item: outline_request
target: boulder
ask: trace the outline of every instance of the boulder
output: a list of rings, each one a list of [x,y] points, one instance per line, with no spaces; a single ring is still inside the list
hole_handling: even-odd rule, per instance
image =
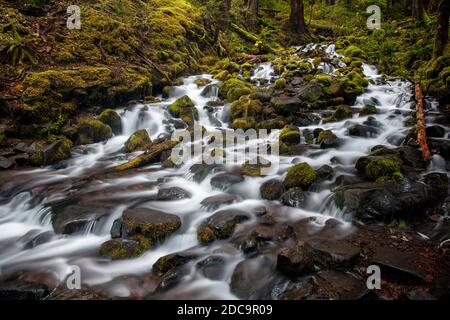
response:
[[[221,206],[230,204],[236,201],[236,197],[232,195],[226,193],[222,193],[217,195],[211,196],[204,199],[200,202],[201,206],[205,208],[209,211],[213,211],[217,209]]]
[[[277,260],[277,269],[283,273],[290,277],[295,277],[312,272],[314,272],[314,261],[313,250],[309,244],[303,241],[297,241],[296,243],[288,247],[284,248],[278,253]]]
[[[36,165],[48,165],[71,157],[71,148],[73,145],[71,141],[67,139],[63,139],[55,142],[45,148],[34,153],[31,157],[31,162]]]
[[[82,119],[77,127],[77,137],[76,144],[81,145],[90,144],[100,142],[110,138],[112,135],[112,130],[110,126],[105,124],[99,120],[95,119]]]
[[[181,221],[179,217],[175,215],[152,209],[142,208],[132,208],[125,210],[122,217],[123,221],[122,226],[122,231],[123,237],[128,238],[134,235],[141,235],[153,241],[159,241],[164,239],[180,228],[181,224]]]
[[[262,198],[268,200],[277,200],[282,196],[285,191],[284,183],[277,179],[272,179],[267,181],[266,181],[261,185],[260,189],[260,193]]]
[[[239,223],[249,219],[250,215],[243,211],[232,209],[228,210],[223,210],[215,213],[204,221],[197,230],[197,238],[200,243],[205,244],[221,239],[225,239],[229,237],[233,234],[235,226]]]
[[[303,191],[302,189],[298,187],[294,187],[285,192],[281,197],[281,201],[283,205],[298,208],[304,207],[304,205],[306,202],[307,196],[307,192]]]
[[[365,138],[375,137],[379,134],[379,130],[370,126],[357,124],[354,124],[348,128],[348,133],[350,136],[367,137]]]
[[[124,146],[126,152],[131,152],[148,149],[152,143],[152,141],[148,133],[144,128],[133,133],[127,140],[124,145]]]
[[[236,183],[242,182],[244,179],[241,175],[226,173],[220,173],[211,178],[210,184],[215,188],[224,190]]]
[[[289,145],[287,146],[294,145],[300,143],[301,139],[301,134],[300,130],[295,126],[289,125],[284,127],[280,133],[279,138],[279,140],[280,144],[284,144]]]
[[[140,256],[144,252],[150,248],[152,244],[149,242],[143,242],[141,243],[138,239],[134,240],[128,239],[112,239],[101,244],[99,251],[99,257],[109,259],[111,260],[128,259]]]
[[[168,188],[161,188],[159,189],[157,194],[156,199],[162,201],[171,201],[184,199],[192,197],[191,196],[191,194],[183,189],[179,187],[170,187]]]
[[[295,187],[299,187],[305,189],[306,189],[310,186],[316,181],[317,177],[316,173],[312,167],[305,162],[295,164],[295,165],[289,168],[286,176],[284,180],[284,184],[287,189]]]
[[[197,257],[197,255],[186,252],[182,252],[178,253],[174,253],[161,257],[153,264],[152,269],[153,274],[159,276],[163,276],[167,274],[167,273],[183,266],[190,261],[191,261]]]
[[[299,98],[295,96],[294,96],[280,95],[282,96],[273,97],[270,102],[274,108],[277,113],[282,114],[288,115],[293,113],[299,110],[301,106],[301,102]]]
[[[111,127],[113,133],[116,134],[120,134],[122,130],[122,124],[120,115],[115,110],[111,109],[105,109],[99,116],[99,120],[105,124]]]
[[[321,146],[319,147],[323,149],[327,148],[331,148],[339,146],[340,142],[337,136],[330,130],[324,130],[319,133],[317,139],[317,143]]]

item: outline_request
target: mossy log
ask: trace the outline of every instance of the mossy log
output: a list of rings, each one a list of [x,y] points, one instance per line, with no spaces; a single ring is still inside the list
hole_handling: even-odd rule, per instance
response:
[[[415,93],[417,101],[417,139],[419,143],[422,154],[423,160],[427,161],[431,159],[431,155],[428,147],[426,135],[424,116],[423,109],[423,98],[422,89],[420,84],[416,84],[415,89]]]

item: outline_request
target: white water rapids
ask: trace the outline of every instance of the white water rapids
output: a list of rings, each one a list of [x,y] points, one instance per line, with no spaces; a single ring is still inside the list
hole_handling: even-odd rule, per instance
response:
[[[106,283],[121,275],[150,273],[152,264],[161,256],[191,248],[204,258],[212,253],[219,253],[226,259],[226,271],[221,279],[211,280],[204,277],[193,268],[183,279],[178,294],[197,299],[233,299],[228,283],[235,265],[244,258],[240,251],[226,247],[226,242],[219,241],[208,246],[199,246],[196,237],[196,230],[203,220],[214,213],[201,207],[200,202],[207,197],[223,192],[211,187],[210,180],[217,173],[211,173],[200,183],[193,181],[189,169],[194,162],[187,163],[178,168],[163,168],[158,164],[147,166],[154,169],[137,171],[131,176],[105,178],[89,186],[90,192],[111,187],[124,187],[124,193],[114,193],[113,205],[107,219],[89,225],[83,232],[70,235],[58,235],[53,233],[50,203],[60,200],[67,195],[59,190],[40,195],[40,187],[58,182],[62,182],[123,163],[140,153],[128,154],[122,152],[123,144],[132,133],[139,129],[146,128],[153,140],[172,129],[171,118],[166,107],[182,95],[189,95],[199,112],[199,122],[209,131],[218,128],[227,128],[229,119],[228,113],[229,105],[218,107],[211,113],[204,109],[207,102],[217,98],[201,96],[202,89],[193,82],[197,79],[213,79],[208,74],[184,77],[184,84],[172,88],[169,98],[157,103],[145,105],[141,104],[118,110],[122,118],[123,133],[104,142],[74,149],[72,158],[58,165],[35,170],[18,172],[13,178],[24,182],[20,190],[4,197],[0,203],[0,266],[3,276],[26,270],[50,271],[55,273],[61,281],[70,273],[72,264],[82,269],[82,282],[88,285],[97,285]],[[235,208],[247,211],[260,206],[277,205],[286,219],[294,221],[307,216],[317,217],[315,222],[319,228],[330,216],[344,221],[343,228],[351,229],[351,225],[331,201],[330,180],[318,193],[311,193],[305,209],[280,206],[279,202],[262,200],[259,193],[259,187],[264,181],[284,175],[293,162],[307,162],[316,169],[325,164],[332,166],[337,174],[355,175],[354,163],[357,158],[366,154],[376,145],[395,147],[400,145],[408,129],[403,125],[410,112],[410,102],[412,98],[410,83],[401,80],[383,81],[374,66],[364,65],[364,74],[371,81],[365,93],[358,97],[354,107],[358,108],[368,100],[376,101],[378,112],[373,116],[380,125],[380,134],[375,137],[364,138],[347,136],[349,124],[362,123],[369,117],[355,114],[351,120],[301,127],[300,130],[320,128],[332,130],[343,142],[339,147],[327,149],[311,149],[301,156],[281,157],[279,171],[264,177],[246,177],[243,182],[233,185],[227,192],[240,196],[241,201],[220,208]],[[110,239],[110,231],[113,221],[119,218],[130,202],[120,202],[120,197],[143,199],[141,206],[157,209],[178,215],[183,221],[182,227],[166,241],[138,258],[119,261],[103,261],[96,256],[100,244]],[[173,201],[144,201],[157,193],[159,187],[179,186],[191,193],[192,198]],[[269,62],[261,66],[252,77],[271,79],[274,72]],[[111,296],[129,296],[128,288],[120,284],[107,287]],[[42,234],[49,235],[48,239],[30,248],[25,246],[30,240]],[[137,190],[131,188],[134,184],[159,181],[153,188]],[[325,48],[331,58],[337,58],[333,45]],[[325,73],[333,72],[332,66],[320,65]],[[433,163],[435,170],[442,166],[437,158]],[[276,131],[269,138],[277,139]],[[99,197],[109,197],[107,192]],[[240,152],[232,149],[226,152]]]

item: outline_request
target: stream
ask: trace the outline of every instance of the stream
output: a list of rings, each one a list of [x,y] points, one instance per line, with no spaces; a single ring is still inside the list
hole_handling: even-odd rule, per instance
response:
[[[202,95],[203,87],[198,87],[194,80],[201,79],[211,80],[210,86],[219,83],[208,74],[183,77],[183,85],[172,87],[169,97],[157,103],[135,105],[117,110],[122,118],[122,134],[114,136],[105,142],[75,147],[71,158],[49,167],[12,172],[9,181],[4,181],[0,196],[0,277],[5,278],[16,273],[28,271],[43,271],[54,274],[61,283],[71,274],[73,264],[80,267],[82,284],[98,288],[108,296],[127,297],[131,294],[128,284],[121,280],[128,276],[142,276],[151,271],[151,267],[161,256],[187,250],[197,255],[175,287],[163,294],[161,298],[220,299],[237,299],[230,289],[229,283],[236,265],[246,258],[244,254],[226,241],[217,241],[205,246],[199,245],[196,234],[197,227],[215,211],[204,207],[201,203],[204,199],[225,192],[211,186],[211,179],[226,168],[208,171],[202,180],[196,181],[192,168],[197,158],[174,168],[163,167],[160,163],[122,174],[99,174],[126,161],[141,153],[123,153],[124,142],[138,129],[146,129],[153,141],[175,130],[176,122],[168,112],[167,106],[186,94],[192,99],[199,114],[199,122],[208,131],[227,130],[230,120],[230,105],[215,107],[209,111],[203,107],[209,102],[217,99],[217,89],[206,96]],[[320,230],[330,219],[339,221],[340,233],[353,233],[354,227],[349,216],[334,205],[332,188],[335,178],[340,175],[356,176],[355,160],[367,154],[372,147],[379,145],[394,148],[401,144],[409,128],[404,124],[411,112],[412,84],[398,79],[385,80],[374,66],[363,65],[364,75],[371,82],[364,93],[357,98],[354,108],[358,108],[368,101],[376,101],[378,113],[368,116],[354,114],[352,119],[299,127],[301,131],[323,128],[332,130],[342,142],[338,147],[325,149],[312,148],[298,156],[280,156],[278,169],[266,176],[258,177],[245,176],[244,180],[226,188],[226,192],[237,197],[233,203],[220,205],[220,210],[229,209],[256,212],[262,207],[275,210],[288,223],[311,217],[310,228]],[[111,261],[96,256],[100,245],[111,238],[110,231],[114,221],[120,217],[125,209],[136,205],[175,214],[181,218],[182,226],[163,243],[134,259]],[[320,188],[311,192],[303,208],[285,207],[278,201],[269,201],[261,198],[259,190],[263,182],[275,178],[283,178],[291,165],[300,162],[306,162],[316,169],[326,164],[334,168],[334,178],[321,184]],[[56,234],[52,223],[52,207],[63,204],[77,196],[77,203],[92,210],[92,219],[75,232],[68,234]],[[191,194],[190,198],[171,201],[159,201],[154,199],[159,189],[176,186],[182,188]],[[349,125],[368,123],[377,123],[379,134],[368,137],[350,137],[347,132]],[[254,72],[252,79],[262,86],[274,81],[274,72],[270,63],[264,63]],[[221,257],[220,271],[208,278],[197,263],[212,255]],[[427,170],[446,172],[445,159],[435,155]],[[340,60],[332,45],[320,46],[331,59]],[[332,64],[321,64],[324,73],[330,74],[336,69]],[[279,130],[271,130],[268,140],[278,139]],[[241,152],[245,146],[227,149],[226,153]],[[244,227],[256,223],[254,218],[243,223]],[[306,52],[317,46],[297,48]],[[267,143],[267,141],[251,141],[247,143]],[[192,143],[206,143],[206,139]],[[263,83],[257,79],[267,79]]]

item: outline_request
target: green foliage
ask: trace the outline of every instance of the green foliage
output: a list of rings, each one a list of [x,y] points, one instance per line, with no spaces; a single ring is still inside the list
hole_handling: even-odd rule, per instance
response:
[[[35,60],[33,56],[32,42],[26,38],[23,38],[16,30],[13,35],[9,35],[6,40],[6,43],[0,46],[0,51],[2,55],[6,58],[7,62],[14,66],[16,65],[28,63],[34,64]]]

